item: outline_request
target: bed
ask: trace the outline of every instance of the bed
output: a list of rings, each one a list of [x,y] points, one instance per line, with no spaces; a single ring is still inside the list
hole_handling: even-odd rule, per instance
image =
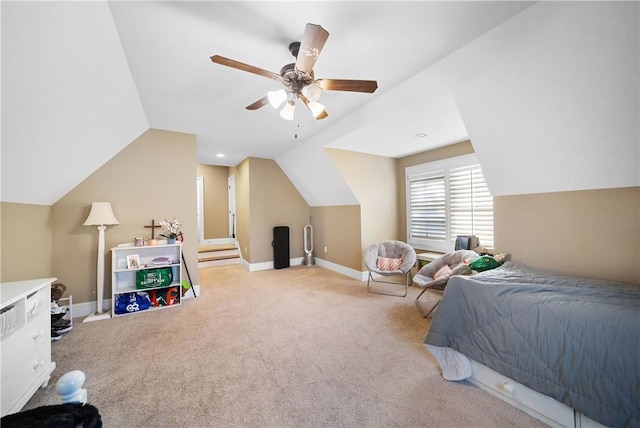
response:
[[[445,380],[458,380],[472,378],[476,367],[484,367],[560,403],[601,424],[612,427],[640,426],[640,286],[567,276],[530,268],[513,261],[508,261],[498,268],[471,276],[455,276],[450,278],[424,343],[439,363]]]

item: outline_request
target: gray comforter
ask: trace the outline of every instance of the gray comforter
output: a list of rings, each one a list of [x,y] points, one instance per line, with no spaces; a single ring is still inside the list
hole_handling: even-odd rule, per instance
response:
[[[599,422],[611,427],[640,426],[640,286],[564,276],[525,267],[514,262],[508,262],[499,268],[469,277],[457,276],[450,278],[424,344],[442,347],[449,347],[532,389],[555,399]]]

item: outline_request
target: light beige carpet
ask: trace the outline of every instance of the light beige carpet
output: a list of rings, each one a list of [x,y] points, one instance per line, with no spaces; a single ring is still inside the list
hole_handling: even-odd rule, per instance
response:
[[[105,427],[505,427],[545,425],[474,386],[444,381],[434,360],[421,344],[431,322],[418,316],[413,300],[420,290],[412,287],[406,299],[366,293],[366,283],[353,280],[316,266],[304,266],[250,273],[238,264],[200,270],[201,296],[187,301],[180,307],[85,324],[79,322],[60,341],[52,343],[53,358],[58,366],[48,387],[37,392],[25,408],[59,403],[54,384],[62,374],[77,368],[85,372],[89,401],[99,408]]]

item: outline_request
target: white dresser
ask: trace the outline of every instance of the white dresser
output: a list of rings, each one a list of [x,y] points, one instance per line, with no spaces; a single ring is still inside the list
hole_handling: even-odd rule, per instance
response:
[[[51,318],[50,313],[51,285],[57,278],[44,278],[33,280],[0,283],[0,314],[1,390],[1,416],[20,411],[38,389],[47,385],[51,374],[56,366],[51,360]]]

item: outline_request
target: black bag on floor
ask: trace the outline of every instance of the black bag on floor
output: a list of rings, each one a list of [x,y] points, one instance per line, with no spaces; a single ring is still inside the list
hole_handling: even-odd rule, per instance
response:
[[[56,405],[44,406],[4,416],[0,420],[0,427],[5,428],[102,428],[102,421],[98,409],[94,406],[89,404],[75,403],[64,403],[66,404]]]

